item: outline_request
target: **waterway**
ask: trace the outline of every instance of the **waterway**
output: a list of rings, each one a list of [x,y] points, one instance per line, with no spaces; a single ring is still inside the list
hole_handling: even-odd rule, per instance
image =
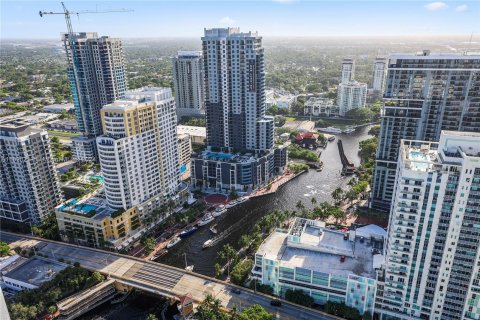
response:
[[[199,231],[187,238],[182,239],[182,241],[170,250],[168,254],[158,259],[158,262],[178,267],[185,268],[185,254],[188,266],[194,264],[194,271],[208,276],[214,276],[214,270],[213,265],[216,258],[216,254],[226,243],[235,244],[242,235],[250,232],[257,221],[266,214],[275,210],[296,210],[296,204],[300,199],[307,208],[312,207],[311,198],[316,197],[317,202],[328,201],[332,200],[331,195],[332,191],[347,184],[350,179],[340,175],[342,167],[337,145],[336,141],[330,142],[321,155],[321,159],[324,163],[324,169],[320,172],[310,170],[284,185],[274,194],[252,199],[229,210],[207,226],[200,227]],[[337,139],[342,139],[346,157],[357,166],[361,162],[358,153],[360,141],[368,138],[369,127],[362,127],[352,134],[348,135],[344,134],[337,135]],[[222,230],[228,230],[228,234],[224,234],[222,240],[206,250],[202,250],[203,243],[214,236],[209,229],[212,224],[217,224],[218,235],[222,235]]]
[[[185,253],[188,265],[194,265],[194,271],[208,276],[214,276],[214,265],[217,251],[221,249],[224,244],[228,243],[235,244],[243,234],[249,233],[257,221],[266,214],[274,210],[296,210],[295,205],[300,199],[307,208],[313,207],[311,201],[312,197],[316,197],[317,202],[328,201],[332,200],[331,195],[332,191],[347,184],[349,179],[340,175],[342,167],[336,141],[329,143],[326,149],[322,152],[321,159],[325,165],[322,172],[310,170],[284,185],[274,194],[252,199],[231,209],[207,226],[200,227],[200,230],[182,241],[170,250],[168,254],[158,259],[158,262],[182,268],[185,267]],[[160,320],[160,313],[164,300],[160,297],[155,297],[148,294],[139,292],[128,298],[124,303],[112,306],[108,303],[98,307],[78,319],[81,320],[112,320],[145,319],[149,313],[156,314]],[[369,138],[368,133],[369,127],[358,128],[355,133],[348,135],[343,134],[337,135],[337,139],[342,139],[346,157],[357,166],[361,162],[358,155],[359,141]],[[220,235],[224,229],[230,228],[228,234],[214,246],[202,251],[202,244],[213,236],[208,227],[216,223]]]

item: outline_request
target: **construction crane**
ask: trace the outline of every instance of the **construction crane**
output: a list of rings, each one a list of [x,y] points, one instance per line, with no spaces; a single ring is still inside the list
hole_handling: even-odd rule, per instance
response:
[[[60,2],[63,8],[63,12],[55,12],[39,11],[40,18],[46,15],[64,15],[67,27],[69,45],[72,51],[72,64],[74,76],[76,95],[77,96],[84,127],[85,135],[87,132],[87,124],[83,106],[82,95],[80,89],[79,81],[77,76],[78,72],[77,67],[78,62],[78,58],[75,53],[76,52],[75,47],[74,34],[72,25],[71,20],[71,15],[90,14],[101,13],[124,12],[130,12],[134,10],[128,9],[124,9],[110,10],[100,11],[96,10],[70,11],[65,6],[64,2]],[[68,51],[67,54],[68,57]]]

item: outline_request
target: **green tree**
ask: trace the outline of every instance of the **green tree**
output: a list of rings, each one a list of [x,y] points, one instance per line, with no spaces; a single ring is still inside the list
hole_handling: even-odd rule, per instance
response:
[[[3,257],[8,255],[10,251],[10,249],[9,245],[5,242],[0,242],[0,256]]]
[[[249,259],[248,259],[241,261],[234,266],[232,270],[230,275],[231,279],[232,282],[238,285],[243,285],[247,279],[251,271],[253,264],[253,260]]]
[[[217,253],[217,256],[221,263],[227,265],[227,274],[230,275],[230,271],[231,265],[235,265],[238,260],[238,256],[237,251],[229,244],[227,244],[223,246],[222,250]]]
[[[228,320],[229,316],[221,311],[221,304],[219,299],[215,299],[212,295],[208,294],[202,303],[197,307],[196,312],[194,318],[198,320]]]
[[[337,187],[332,193],[332,197],[338,205],[341,201],[342,201],[344,193],[343,189],[341,187]]]
[[[142,243],[144,246],[144,251],[146,255],[147,255],[154,251],[156,247],[157,244],[155,238],[151,237],[147,237],[143,239]]]
[[[242,310],[238,317],[239,320],[273,320],[274,318],[271,314],[266,311],[263,307],[257,304],[256,304]]]
[[[146,320],[158,320],[158,319],[155,314],[149,314],[146,318]]]
[[[285,295],[285,299],[291,302],[301,305],[309,307],[313,306],[314,302],[314,299],[310,296],[306,294],[301,290],[290,290],[290,289],[286,291]]]

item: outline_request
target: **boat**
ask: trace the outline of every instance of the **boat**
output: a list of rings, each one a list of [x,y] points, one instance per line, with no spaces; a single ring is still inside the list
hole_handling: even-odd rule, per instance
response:
[[[236,205],[237,205],[237,201],[235,200],[232,201],[226,205],[226,207],[227,209],[232,208]]]
[[[212,213],[213,216],[216,217],[220,216],[221,215],[226,212],[226,209],[224,205],[221,205],[215,209]]]
[[[210,239],[206,241],[205,241],[202,247],[204,249],[209,247],[212,246],[213,242],[213,241],[214,240]]]
[[[318,130],[324,132],[329,133],[338,134],[342,133],[342,130],[338,128],[331,126],[330,127],[322,128],[318,128]]]
[[[194,265],[190,265],[186,267],[185,270],[191,272],[193,272]]]
[[[216,224],[212,226],[212,228],[211,226],[209,230],[214,234],[217,234],[218,232],[218,230],[216,228],[217,225]]]
[[[348,134],[350,134],[356,131],[356,128],[354,127],[350,127],[352,128],[347,128],[347,129],[343,131],[343,133]]]
[[[245,202],[250,198],[246,196],[242,196],[244,197],[240,197],[237,201],[237,205],[238,204]]]
[[[207,224],[214,220],[214,217],[212,215],[208,214],[207,214],[198,222],[198,226],[202,226]]]
[[[153,261],[163,256],[168,253],[168,250],[164,249],[162,250],[161,250],[155,255],[151,258],[151,261]]]
[[[330,136],[327,140],[330,142],[334,141],[336,138],[335,136]]]
[[[181,241],[181,238],[177,237],[176,237],[170,241],[167,245],[167,248],[170,248],[176,245],[177,244]]]
[[[193,226],[181,232],[179,235],[180,238],[184,238],[192,234],[199,229],[195,226]]]

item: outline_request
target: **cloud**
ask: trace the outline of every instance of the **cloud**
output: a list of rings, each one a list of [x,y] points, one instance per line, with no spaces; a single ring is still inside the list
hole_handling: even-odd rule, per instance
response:
[[[442,10],[448,8],[448,6],[446,3],[442,2],[433,2],[423,6],[429,11],[435,11]]]
[[[236,23],[236,20],[233,19],[228,16],[226,16],[220,19],[220,23],[224,25],[232,25]]]
[[[468,6],[464,4],[465,5],[460,5],[455,8],[455,11],[460,12],[462,12],[467,11],[468,7]]]

